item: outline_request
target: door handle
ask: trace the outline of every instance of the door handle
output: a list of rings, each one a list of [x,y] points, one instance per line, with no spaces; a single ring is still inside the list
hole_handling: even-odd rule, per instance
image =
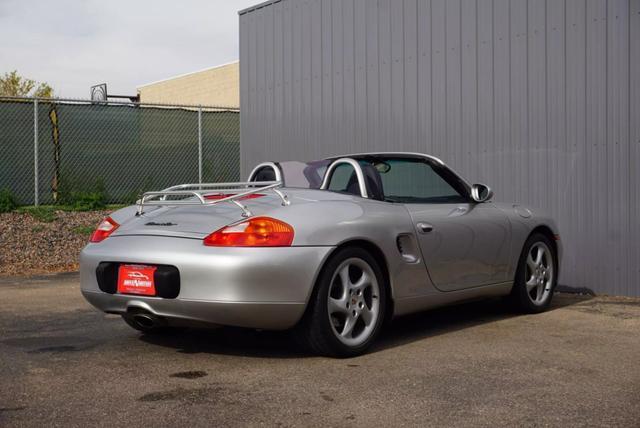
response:
[[[430,224],[422,222],[421,222],[416,225],[418,229],[419,232],[424,234],[429,233],[433,231],[433,226]]]

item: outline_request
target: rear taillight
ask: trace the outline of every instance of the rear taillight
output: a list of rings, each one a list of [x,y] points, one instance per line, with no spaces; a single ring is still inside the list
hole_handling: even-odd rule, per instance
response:
[[[204,245],[208,246],[225,247],[286,247],[291,246],[294,238],[294,230],[292,226],[279,220],[267,217],[257,217],[233,225],[227,226],[211,234],[204,239]]]
[[[115,222],[112,218],[108,217],[104,219],[93,233],[90,239],[90,242],[95,243],[101,242],[111,235],[119,226],[119,224]]]

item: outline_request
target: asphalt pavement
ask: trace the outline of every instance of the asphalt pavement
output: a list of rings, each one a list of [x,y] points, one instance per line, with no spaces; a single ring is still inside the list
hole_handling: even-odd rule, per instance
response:
[[[162,337],[143,335],[129,328],[119,317],[97,312],[82,299],[76,273],[46,277],[0,278],[0,426],[339,426],[492,426],[615,426],[640,427],[640,300],[557,294],[551,311],[538,315],[516,315],[500,300],[465,304],[401,318],[388,327],[374,349],[362,357],[344,360],[310,356],[296,348],[287,333],[259,332],[239,329],[193,330]]]

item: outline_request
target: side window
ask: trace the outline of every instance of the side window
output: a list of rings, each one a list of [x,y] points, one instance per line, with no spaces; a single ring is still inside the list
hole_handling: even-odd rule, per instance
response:
[[[392,201],[407,203],[452,203],[465,202],[467,198],[451,184],[428,163],[412,160],[394,159],[387,161],[389,169],[380,173],[384,188],[385,197]]]
[[[353,194],[358,195],[360,194],[359,186],[353,166],[349,164],[339,164],[333,171],[328,186],[328,190],[333,191]]]

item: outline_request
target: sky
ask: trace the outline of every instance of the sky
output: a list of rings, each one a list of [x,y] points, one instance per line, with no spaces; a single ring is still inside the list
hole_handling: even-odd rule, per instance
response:
[[[16,69],[23,76],[48,83],[52,86],[57,97],[88,98],[91,85],[107,82],[109,94],[136,95],[136,87],[151,82],[237,60],[239,56],[238,23],[237,11],[261,2],[260,0],[15,0],[0,0],[0,75]]]

